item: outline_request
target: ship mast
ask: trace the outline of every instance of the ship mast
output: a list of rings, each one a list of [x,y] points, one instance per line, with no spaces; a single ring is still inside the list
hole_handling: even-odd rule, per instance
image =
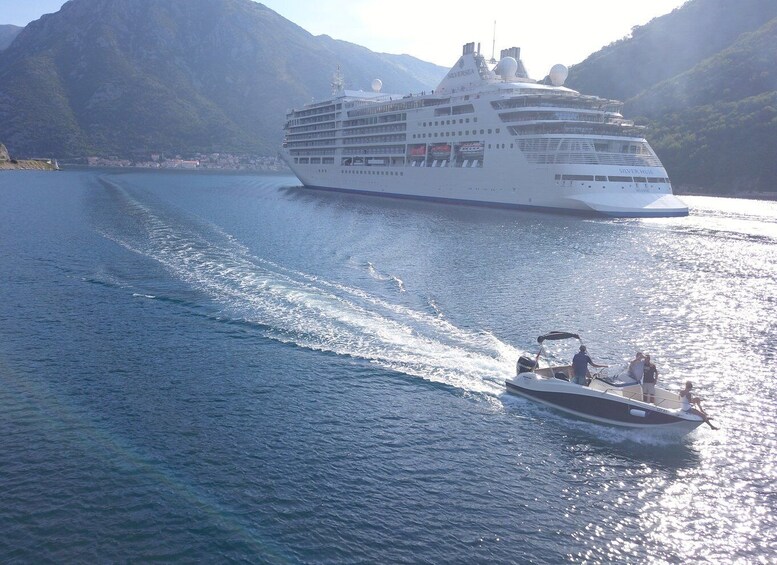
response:
[[[495,43],[496,25],[496,21],[494,21],[494,26],[492,44],[492,56],[489,62],[492,64],[496,64],[495,53]]]

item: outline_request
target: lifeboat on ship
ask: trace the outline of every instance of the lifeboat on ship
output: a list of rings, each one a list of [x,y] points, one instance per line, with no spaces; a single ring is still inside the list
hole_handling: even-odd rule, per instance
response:
[[[468,142],[461,145],[458,150],[460,154],[467,156],[477,156],[482,154],[484,149],[483,143],[479,142]]]
[[[440,159],[446,159],[450,157],[451,149],[451,145],[447,144],[439,144],[431,146],[431,154],[433,158]]]

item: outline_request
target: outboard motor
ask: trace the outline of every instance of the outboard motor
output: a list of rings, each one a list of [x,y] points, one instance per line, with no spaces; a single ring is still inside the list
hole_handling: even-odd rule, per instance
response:
[[[522,356],[518,358],[517,367],[517,374],[533,371],[536,367],[536,361],[526,356]]]

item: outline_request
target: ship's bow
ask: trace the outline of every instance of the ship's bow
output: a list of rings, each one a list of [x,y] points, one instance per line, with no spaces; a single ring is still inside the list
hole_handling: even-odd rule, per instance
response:
[[[672,194],[630,193],[632,194],[585,194],[569,197],[582,205],[584,209],[588,209],[592,212],[613,217],[675,217],[688,215],[688,207],[678,198]]]

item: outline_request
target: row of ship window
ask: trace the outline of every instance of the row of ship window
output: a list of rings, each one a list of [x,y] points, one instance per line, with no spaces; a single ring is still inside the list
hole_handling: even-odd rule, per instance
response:
[[[597,99],[582,97],[576,99],[569,96],[565,96],[561,99],[554,97],[548,99],[545,95],[538,97],[524,97],[497,101],[490,103],[495,110],[502,110],[515,108],[536,107],[553,107],[561,110],[568,109],[581,109],[611,113],[620,113],[622,109],[623,103],[611,101],[605,104],[601,99]]]
[[[668,178],[656,177],[640,177],[622,176],[578,175],[569,175],[555,174],[555,180],[570,181],[601,181],[620,182],[653,183],[666,183],[670,182]]]
[[[343,169],[340,174],[355,174],[378,175],[399,176],[403,176],[403,172],[399,171],[373,170],[357,169]]]
[[[541,123],[531,123],[528,125],[512,125],[507,128],[512,135],[561,134],[602,135],[625,137],[643,137],[643,128],[640,126],[625,126],[608,123],[590,123],[557,122],[553,123],[547,122]]]
[[[412,137],[414,139],[418,138],[445,137],[456,136],[457,132],[452,131],[450,132],[439,132],[439,135],[438,132],[426,134],[428,133],[413,134]],[[482,136],[487,132],[488,134],[492,134],[492,129],[480,129],[479,132]],[[470,135],[470,130],[459,130],[458,133],[459,136],[466,135]],[[478,134],[478,130],[471,130],[471,133],[474,135]],[[500,128],[496,128],[495,133],[500,134]]]
[[[365,118],[344,120],[343,124],[343,128],[356,127],[367,125],[382,124],[394,122],[405,122],[407,117],[405,113],[401,114],[393,114],[382,116],[377,116]]]
[[[430,122],[423,122],[422,125],[424,127],[430,126],[447,125],[453,125],[457,124],[456,119],[450,120],[437,120],[433,122],[429,121]],[[470,118],[460,118],[458,122],[459,124],[470,123]],[[472,118],[473,122],[477,122],[478,121],[477,117]]]
[[[301,118],[295,118],[288,121],[287,127],[299,127],[327,122],[333,122],[336,116],[333,112],[329,114],[321,114],[309,117]]]
[[[415,99],[417,100],[399,102],[401,101],[392,102],[387,104],[373,105],[352,110],[347,111],[348,118],[351,118],[368,115],[382,114],[392,112],[405,112],[412,109],[424,107],[424,99]]]
[[[326,105],[320,106],[309,109],[303,110],[297,110],[290,114],[294,116],[294,118],[302,118],[317,115],[328,113],[332,113],[342,108],[340,104],[334,105],[328,104]]]

